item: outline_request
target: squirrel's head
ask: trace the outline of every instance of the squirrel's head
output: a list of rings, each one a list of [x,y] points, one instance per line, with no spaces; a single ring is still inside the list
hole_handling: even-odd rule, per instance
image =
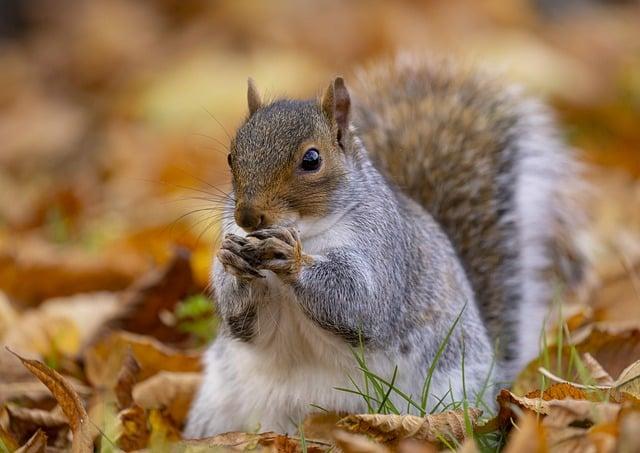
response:
[[[331,208],[332,194],[345,181],[348,149],[350,97],[342,78],[336,78],[325,91],[321,99],[311,101],[279,100],[269,103],[263,103],[251,79],[248,84],[248,99],[249,115],[231,142],[230,151],[228,158],[236,202],[235,211],[235,222],[246,231],[252,231],[274,225],[290,224],[300,219],[326,215]]]

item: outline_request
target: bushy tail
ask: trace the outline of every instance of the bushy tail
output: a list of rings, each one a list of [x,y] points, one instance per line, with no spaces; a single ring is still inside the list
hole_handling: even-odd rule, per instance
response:
[[[432,61],[403,56],[391,63],[369,68],[362,72],[359,86],[355,87],[354,120],[360,136],[374,161],[402,189],[426,208],[443,227],[461,258],[474,289],[480,310],[503,363],[513,371],[537,354],[543,320],[553,292],[554,280],[550,275],[554,245],[564,230],[570,228],[574,220],[561,200],[560,185],[573,178],[575,166],[572,155],[557,137],[545,111],[541,106],[520,96],[516,89],[505,86],[486,76],[441,60]]]

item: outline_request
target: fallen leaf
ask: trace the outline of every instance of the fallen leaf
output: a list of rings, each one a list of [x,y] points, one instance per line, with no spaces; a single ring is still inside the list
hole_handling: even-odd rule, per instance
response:
[[[258,433],[234,432],[230,432],[211,437],[192,440],[184,440],[177,442],[174,446],[173,451],[205,452],[215,450],[222,448],[226,450],[239,451],[263,450],[275,452],[294,452],[301,451],[302,440],[298,438],[294,438],[272,432]],[[311,439],[305,439],[306,450],[310,453],[315,453],[326,452],[330,450],[332,445],[328,443],[316,441]]]
[[[577,388],[571,384],[562,382],[554,384],[547,388],[541,394],[540,390],[535,390],[525,395],[529,399],[541,398],[546,401],[553,400],[560,400],[569,398],[572,399],[588,399],[587,394],[581,389]]]
[[[137,376],[140,371],[140,367],[130,350],[127,350],[122,366],[116,378],[114,389],[117,401],[120,408],[125,408],[130,406],[133,402],[132,392],[137,380]]]
[[[51,439],[60,439],[64,437],[68,431],[68,422],[65,416],[58,410],[49,411],[38,409],[24,408],[13,405],[7,405],[6,410],[8,418],[8,428],[14,438],[21,443],[26,442],[36,431],[41,430]]]
[[[612,386],[618,392],[630,395],[637,399],[640,399],[640,361],[636,361],[622,371]]]
[[[46,300],[36,308],[24,312],[10,327],[3,340],[5,345],[23,354],[37,354],[41,357],[53,357],[63,355],[72,357],[78,354],[84,342],[96,332],[102,323],[116,312],[119,302],[118,295],[113,293],[100,292],[83,294]]]
[[[638,433],[640,430],[640,412],[636,410],[629,410],[627,411],[623,410],[618,426],[619,431],[618,440],[618,452],[623,453],[631,453],[640,451],[640,437]]]
[[[575,424],[586,426],[615,422],[621,409],[620,404],[605,402],[596,402],[581,400],[556,400],[548,401],[547,412],[547,416],[543,422],[544,426],[551,427],[563,427]]]
[[[169,444],[181,440],[181,433],[175,421],[162,409],[151,409],[148,413],[148,423],[150,428],[149,445],[153,451],[155,449],[162,450]]]
[[[553,376],[561,377],[560,381],[575,383],[579,383],[581,378],[576,368],[570,371],[568,367],[571,362],[572,348],[579,354],[589,353],[610,376],[618,376],[630,363],[640,360],[640,326],[631,326],[615,325],[608,323],[596,323],[572,333],[570,344],[566,345],[559,351],[556,345],[547,347],[548,363],[549,367],[545,368]],[[545,365],[542,360],[538,358],[529,363],[516,378],[511,389],[517,394],[525,394],[540,387],[540,378],[539,369]],[[557,362],[561,363],[561,369],[557,369]]]
[[[18,449],[15,453],[45,453],[47,445],[47,437],[42,430],[37,430],[33,435],[23,446]]]
[[[430,442],[439,443],[441,438],[462,442],[467,436],[464,411],[458,410],[434,414],[423,417],[408,415],[360,414],[347,416],[338,423],[338,427],[354,433],[366,434],[381,442],[394,442],[407,438],[413,438]],[[471,425],[475,426],[481,413],[479,409],[469,408],[468,413]]]
[[[93,255],[76,248],[59,248],[40,240],[18,240],[0,244],[0,287],[9,297],[29,306],[36,305],[46,299],[96,291],[117,291],[125,289],[147,266],[139,257],[105,253],[102,257]]]
[[[333,441],[337,423],[346,416],[349,415],[347,413],[325,412],[315,412],[308,415],[302,423],[302,431],[306,437],[329,442]]]
[[[335,430],[333,434],[336,446],[344,453],[390,453],[390,450],[382,444],[375,442],[365,435],[361,434],[355,434],[340,430]]]
[[[589,352],[583,354],[583,362],[585,366],[589,372],[593,380],[596,384],[605,385],[613,385],[614,381],[612,377],[606,372],[598,362]]]
[[[81,453],[93,451],[93,440],[95,431],[78,395],[67,381],[57,372],[38,361],[34,360],[25,359],[16,354],[25,367],[47,386],[58,402],[67,419],[74,435],[72,447],[72,451],[76,453]]]
[[[118,446],[125,451],[130,451],[144,449],[148,443],[150,435],[150,431],[147,422],[147,414],[143,408],[135,404],[123,410],[118,414],[118,419],[122,427],[117,442]]]
[[[545,433],[536,416],[531,413],[526,413],[521,417],[509,436],[506,445],[504,449],[504,453],[547,453]]]
[[[19,444],[15,438],[12,434],[5,430],[0,422],[0,442],[9,452],[14,451],[19,448]]]
[[[115,332],[92,346],[85,351],[85,360],[97,363],[105,362],[110,355],[130,349],[140,366],[140,371],[138,377],[140,381],[145,380],[161,371],[190,372],[201,372],[200,353],[180,350],[169,347],[151,337],[143,336],[125,332]]]
[[[142,382],[138,383],[133,390],[133,398],[137,404],[146,409],[161,408],[166,408],[167,412],[171,415],[172,419],[182,426],[190,408],[191,402],[202,381],[202,375],[199,373],[188,373],[166,372],[163,371]]]
[[[125,291],[120,308],[116,314],[104,324],[94,339],[89,342],[94,343],[111,332],[120,330],[152,336],[162,341],[169,341],[176,342],[184,339],[185,335],[176,330],[173,326],[166,326],[158,316],[164,312],[172,312],[176,304],[189,294],[195,287],[190,262],[190,253],[185,249],[177,249],[171,261],[161,269],[154,269],[144,275]]]

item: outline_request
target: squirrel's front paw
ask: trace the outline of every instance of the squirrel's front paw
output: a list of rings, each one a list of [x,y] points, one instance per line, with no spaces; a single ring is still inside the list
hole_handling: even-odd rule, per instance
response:
[[[295,229],[283,227],[274,227],[257,231],[248,235],[248,238],[252,238],[259,239],[259,242],[252,243],[245,248],[248,254],[259,269],[270,270],[286,280],[292,280],[298,275],[303,265],[309,264],[312,260],[309,256],[303,253],[300,239]]]
[[[244,251],[250,244],[250,240],[233,234],[228,234],[223,241],[217,256],[218,259],[226,271],[237,277],[244,279],[265,278],[254,266],[250,259]]]

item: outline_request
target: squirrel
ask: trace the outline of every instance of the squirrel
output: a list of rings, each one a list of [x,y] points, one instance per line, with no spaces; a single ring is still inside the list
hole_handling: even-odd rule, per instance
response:
[[[492,76],[443,60],[404,55],[361,70],[352,96],[341,77],[335,78],[319,99],[263,102],[251,78],[248,84],[248,115],[231,140],[228,160],[232,177],[232,202],[225,209],[231,218],[223,227],[224,237],[212,269],[212,286],[221,325],[216,339],[204,355],[205,375],[189,413],[184,436],[194,438],[235,430],[270,430],[290,433],[315,406],[338,412],[366,412],[366,402],[361,396],[335,389],[364,383],[354,351],[362,350],[368,369],[389,381],[395,372],[395,387],[417,400],[426,395],[427,411],[442,397],[456,401],[482,393],[487,384],[512,380],[519,369],[537,354],[547,306],[553,294],[553,245],[562,229],[569,232],[573,222],[559,191],[568,180],[576,178],[576,157],[562,142],[545,107]],[[403,400],[393,391],[389,399],[398,406]],[[424,396],[426,378],[431,382]]]

